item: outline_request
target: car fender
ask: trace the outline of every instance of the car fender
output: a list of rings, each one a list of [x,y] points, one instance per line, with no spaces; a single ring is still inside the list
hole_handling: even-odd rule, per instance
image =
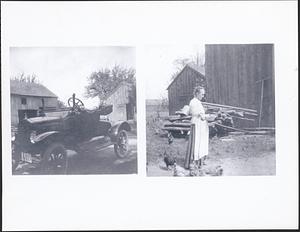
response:
[[[50,138],[54,138],[52,137],[57,136],[61,134],[61,132],[57,131],[48,131],[50,132],[45,132],[40,134],[33,138],[33,141],[36,143],[38,143],[46,140]]]
[[[117,121],[117,122],[112,125],[112,126],[109,130],[109,135],[112,141],[115,142],[117,138],[118,132],[122,130],[131,131],[131,127],[129,123],[125,121]]]

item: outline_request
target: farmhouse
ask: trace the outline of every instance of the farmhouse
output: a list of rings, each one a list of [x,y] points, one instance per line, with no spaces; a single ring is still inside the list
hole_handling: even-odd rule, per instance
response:
[[[177,75],[167,88],[168,92],[169,106],[169,115],[173,114],[180,109],[185,105],[189,104],[189,102],[193,97],[193,90],[195,86],[200,85],[205,87],[206,83],[205,82],[205,76],[204,68],[202,68],[193,64],[187,64]]]
[[[11,125],[17,125],[19,121],[25,117],[33,117],[38,115],[38,110],[42,108],[46,110],[49,109],[53,109],[57,108],[58,103],[57,96],[43,85],[35,83],[22,82],[17,80],[11,80],[10,82],[11,118]]]
[[[135,105],[130,98],[130,92],[134,90],[133,89],[132,85],[128,83],[123,81],[107,96],[105,100],[106,104],[111,105],[113,105],[113,109],[112,113],[108,115],[109,119],[112,121],[127,120],[131,120],[135,118],[136,110],[136,109]]]
[[[207,84],[207,89],[206,94],[208,102],[235,106],[248,108],[257,110],[259,116],[255,118],[254,122],[236,119],[234,123],[238,127],[275,127],[275,101],[274,78],[274,49],[272,44],[233,44],[215,45],[211,44],[205,46],[205,68]]]

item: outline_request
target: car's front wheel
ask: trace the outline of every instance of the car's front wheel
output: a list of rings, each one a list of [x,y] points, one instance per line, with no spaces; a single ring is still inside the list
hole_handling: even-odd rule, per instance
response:
[[[59,143],[51,143],[45,150],[43,154],[42,159],[41,168],[42,174],[66,174],[67,168],[67,152],[63,144]]]
[[[126,157],[129,153],[128,135],[126,130],[122,130],[118,132],[117,141],[114,145],[114,150],[117,157],[122,158]]]

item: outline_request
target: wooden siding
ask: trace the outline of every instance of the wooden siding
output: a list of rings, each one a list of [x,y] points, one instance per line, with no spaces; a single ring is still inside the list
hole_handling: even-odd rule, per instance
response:
[[[125,85],[120,86],[111,96],[106,99],[106,104],[113,105],[113,112],[110,114],[108,116],[111,121],[126,120],[127,120],[126,105],[127,104],[129,103],[129,91],[130,87],[129,86],[124,84]]]
[[[207,85],[207,101],[214,103],[225,104],[242,107],[254,109],[260,113],[261,91],[262,84],[260,80],[268,79],[264,81],[262,110],[261,121],[261,126],[266,126],[275,127],[275,112],[274,67],[274,49],[272,44],[244,44],[232,45],[206,45],[205,50],[205,69]],[[235,124],[240,127],[245,127],[258,126],[258,118],[257,116],[255,123],[247,121],[236,120]]]
[[[184,105],[189,104],[189,101],[192,99],[193,95],[193,90],[195,86],[200,85],[204,86],[206,85],[204,76],[190,67],[186,66],[184,69],[169,87],[168,91],[169,107],[169,113],[170,115],[181,109]]]
[[[44,99],[44,104],[45,108],[57,108],[57,98],[47,97],[26,96],[24,96],[16,95],[12,94],[10,99],[11,101],[11,123],[14,125],[18,124],[19,121],[18,116],[18,110],[38,110],[40,106],[41,107],[43,106],[42,103],[42,99]],[[26,100],[26,104],[21,104],[21,99],[23,98],[27,99]]]

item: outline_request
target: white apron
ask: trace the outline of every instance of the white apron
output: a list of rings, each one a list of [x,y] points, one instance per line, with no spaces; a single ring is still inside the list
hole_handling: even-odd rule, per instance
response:
[[[201,101],[196,98],[194,98],[190,101],[189,108],[189,112],[192,117],[191,121],[195,126],[195,132],[194,137],[195,135],[194,142],[194,153],[193,160],[198,160],[203,157],[203,156],[208,155],[209,133],[209,129],[208,124],[206,120],[201,120],[201,118],[197,116],[200,114],[204,119],[205,115],[205,111]]]

